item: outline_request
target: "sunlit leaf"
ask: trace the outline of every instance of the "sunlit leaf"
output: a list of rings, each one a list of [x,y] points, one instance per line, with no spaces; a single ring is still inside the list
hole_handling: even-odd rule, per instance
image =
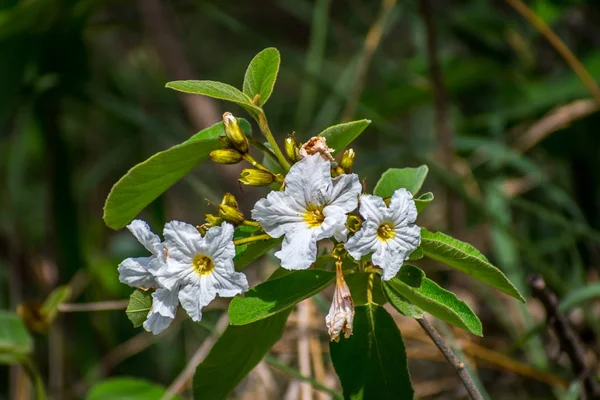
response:
[[[404,188],[411,192],[415,196],[421,188],[425,180],[429,169],[425,164],[417,168],[391,168],[383,173],[374,190],[374,194],[384,198],[391,197],[396,190],[400,188]],[[430,198],[433,199],[433,194]]]
[[[280,61],[280,56],[279,51],[275,48],[266,48],[255,56],[247,68],[244,79],[243,87],[243,91],[250,99],[254,99],[256,95],[260,95],[258,105],[261,106],[268,100],[272,93],[279,69]]]
[[[327,145],[335,150],[334,155],[341,151],[342,151],[366,129],[371,122],[370,120],[365,119],[361,120],[335,125],[324,130],[318,135],[325,137],[327,141]]]

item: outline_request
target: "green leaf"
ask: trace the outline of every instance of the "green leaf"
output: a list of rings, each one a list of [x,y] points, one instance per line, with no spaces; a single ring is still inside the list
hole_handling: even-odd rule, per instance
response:
[[[385,294],[388,300],[393,307],[399,312],[403,315],[408,317],[417,319],[421,318],[425,315],[425,311],[424,311],[410,301],[405,297],[398,292],[389,289],[387,281],[383,286]]]
[[[406,299],[422,310],[442,320],[478,336],[482,336],[482,324],[478,318],[465,302],[458,300],[453,293],[442,288],[430,279],[426,278],[424,272],[418,268],[411,265],[403,265],[397,277],[383,283],[384,291],[393,306],[403,313],[406,308],[402,302],[402,298]]]
[[[347,339],[343,338],[338,342],[330,342],[330,352],[334,367],[340,379],[345,399],[356,400],[384,400],[413,399],[414,393],[411,383],[408,369],[406,353],[402,337],[394,321],[384,308],[375,305],[357,306],[355,311],[353,335]]]
[[[0,310],[0,364],[10,364],[22,362],[33,349],[33,342],[31,337],[25,326],[16,314],[6,311]]]
[[[139,289],[135,289],[132,293],[126,311],[127,316],[132,323],[135,328],[137,328],[143,325],[152,306],[152,292]]]
[[[268,280],[245,293],[243,297],[239,296],[234,297],[229,306],[228,312],[231,324],[236,325],[245,325],[263,319],[292,307],[299,302],[321,291],[335,279],[335,273],[322,270],[311,269],[307,270],[293,271],[278,279]]]
[[[421,228],[421,246],[426,257],[439,261],[459,270],[511,296],[524,302],[525,300],[515,287],[501,271],[490,263],[484,255],[475,248],[469,244],[458,240],[439,232],[433,233],[424,228]]]
[[[434,200],[434,196],[432,192],[427,192],[418,197],[418,198],[414,199],[418,213],[421,213],[423,209],[424,209],[428,206],[430,202]]]
[[[71,291],[68,285],[63,285],[53,290],[48,296],[41,307],[40,311],[48,323],[51,323],[55,317],[58,311],[58,307],[68,299],[71,295]]]
[[[174,81],[166,83],[166,87],[172,89],[182,92],[202,95],[235,103],[241,106],[253,115],[261,114],[261,109],[252,103],[252,99],[238,89],[230,85],[216,81],[202,80],[185,80],[183,81]]]
[[[342,151],[364,131],[371,122],[370,120],[365,119],[361,120],[340,124],[329,127],[322,131],[319,135],[325,137],[327,141],[327,145],[335,150],[333,154],[337,154]]]
[[[109,399],[114,400],[160,400],[166,392],[165,388],[142,379],[125,377],[118,377],[105,380],[93,386],[87,394],[85,400],[105,400]],[[178,396],[174,396],[173,399],[182,399]]]
[[[244,268],[249,264],[257,259],[276,246],[282,242],[283,238],[275,238],[266,240],[249,244],[240,253],[235,255],[234,261],[236,270],[240,270]]]
[[[414,195],[416,195],[422,186],[428,173],[428,168],[425,164],[417,168],[391,168],[383,173],[374,190],[374,194],[384,198],[391,197],[396,190],[400,188],[405,188]]]
[[[380,305],[384,305],[387,301],[382,288],[380,276],[376,274],[361,272],[345,275],[344,277],[349,287],[355,306],[360,306],[369,304],[369,301],[367,293],[369,285],[369,279],[372,279],[372,297],[371,302]]]
[[[419,245],[409,256],[409,260],[418,260],[423,258],[424,256],[422,248]]]
[[[154,155],[147,160],[131,168],[113,187],[106,200],[104,208],[104,222],[113,229],[120,229],[130,222],[140,211],[184,176],[193,168],[208,157],[210,152],[222,147],[217,137],[225,135],[223,124],[220,122],[196,134],[186,141]],[[250,132],[250,126],[246,120],[238,119],[241,128],[246,132]]]
[[[202,363],[198,365],[194,377],[193,387],[194,391],[194,399],[206,399],[217,400],[226,399],[228,395],[261,360],[268,351],[281,337],[285,328],[286,322],[292,308],[285,311],[247,325],[236,326],[230,325],[216,342],[208,355]]]
[[[280,56],[279,51],[275,48],[266,48],[255,56],[250,63],[245,74],[243,86],[243,91],[250,99],[254,99],[257,94],[259,95],[259,106],[264,105],[272,93],[279,69],[280,61]]]

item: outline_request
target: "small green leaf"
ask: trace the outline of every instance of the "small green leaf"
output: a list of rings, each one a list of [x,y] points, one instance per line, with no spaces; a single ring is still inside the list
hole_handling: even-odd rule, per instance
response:
[[[196,134],[186,141],[154,155],[145,161],[131,168],[113,187],[106,200],[104,208],[104,222],[113,229],[120,229],[126,225],[144,208],[189,172],[193,168],[208,157],[210,152],[222,147],[217,137],[225,135],[223,124],[220,122]],[[246,120],[238,119],[239,125],[246,133],[250,132],[250,126]]]
[[[58,307],[68,299],[71,295],[71,291],[68,285],[63,285],[53,290],[48,296],[44,302],[40,310],[41,313],[44,317],[47,322],[51,323],[55,317],[58,311]]]
[[[6,311],[0,310],[0,364],[12,364],[21,362],[33,351],[33,341],[25,326],[16,314]]]
[[[325,137],[327,141],[327,145],[335,150],[333,154],[337,154],[342,151],[364,131],[371,122],[370,120],[365,119],[361,120],[340,124],[329,127],[322,131],[319,135]]]
[[[426,278],[424,272],[418,268],[411,265],[404,265],[401,269],[397,278],[384,282],[384,290],[391,304],[401,312],[405,311],[405,304],[402,303],[402,299],[407,300],[423,311],[427,312],[440,319],[451,324],[474,334],[478,336],[482,336],[482,323],[465,302],[458,300],[454,294],[442,288],[430,279]],[[395,301],[397,297],[400,301]]]
[[[356,400],[386,400],[413,399],[414,391],[411,384],[407,361],[407,357],[402,337],[395,322],[384,308],[375,305],[357,306],[355,311],[353,335],[347,339],[341,338],[339,342],[330,342],[330,353],[334,367],[340,379],[345,399]]]
[[[425,314],[425,312],[402,295],[400,293],[393,290],[389,289],[388,285],[389,285],[388,281],[383,284],[383,290],[390,304],[399,312],[403,315],[408,317],[417,319],[422,318]],[[396,277],[391,280],[397,279]]]
[[[418,260],[423,258],[424,256],[424,254],[422,249],[419,245],[409,256],[409,260]]]
[[[335,273],[322,270],[311,269],[307,270],[293,271],[280,278],[268,280],[245,293],[243,297],[237,296],[231,301],[228,312],[231,324],[236,325],[244,325],[270,316],[292,307],[299,302],[321,291],[333,281]]]
[[[453,238],[440,232],[433,233],[424,228],[421,228],[421,246],[426,257],[439,261],[459,270],[511,296],[524,302],[525,300],[515,287],[501,271],[490,263],[484,255],[471,245]]]
[[[383,292],[380,276],[376,274],[361,272],[345,275],[344,278],[349,287],[355,306],[360,306],[369,304],[368,293],[367,295],[369,284],[369,279],[372,279],[372,303],[380,305],[384,305],[387,301],[387,300]]]
[[[216,81],[202,80],[186,80],[184,81],[174,81],[166,83],[166,87],[182,92],[202,95],[235,103],[241,106],[253,115],[261,114],[261,109],[252,103],[252,99],[238,89],[230,85]]]
[[[418,197],[418,198],[414,199],[418,213],[421,213],[423,209],[424,209],[428,206],[430,202],[434,200],[434,196],[432,192],[427,192]]]
[[[93,386],[87,394],[85,400],[105,400],[109,399],[114,400],[159,400],[165,395],[166,390],[162,387],[142,379],[126,377],[119,377],[105,380]],[[180,400],[180,396],[174,396],[173,399]]]
[[[234,257],[234,261],[236,270],[240,270],[244,268],[252,262],[256,260],[274,247],[282,242],[283,238],[275,238],[267,240],[261,241],[248,244],[247,247]]]
[[[384,198],[391,197],[396,190],[400,188],[404,188],[411,192],[415,196],[422,186],[428,173],[428,168],[425,164],[417,168],[391,168],[383,173],[374,190],[374,194]]]
[[[131,294],[129,303],[126,312],[127,316],[133,324],[134,327],[137,328],[143,325],[152,306],[152,294],[150,291],[146,291],[139,289],[135,289]]]
[[[243,91],[250,99],[254,99],[257,94],[259,95],[259,106],[264,105],[272,93],[279,69],[280,61],[280,56],[279,51],[275,48],[266,48],[255,56],[250,63],[245,74],[243,86]]]
[[[230,325],[214,345],[206,358],[196,369],[193,385],[194,399],[201,400],[219,400],[226,399],[229,394],[260,361],[271,348],[281,337],[285,328],[286,322],[292,308],[285,311],[247,325],[236,326]]]

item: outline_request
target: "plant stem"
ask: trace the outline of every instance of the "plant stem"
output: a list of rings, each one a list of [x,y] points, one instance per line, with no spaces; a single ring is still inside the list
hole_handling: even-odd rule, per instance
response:
[[[483,400],[483,398],[469,374],[464,364],[454,353],[450,347],[429,321],[424,318],[420,318],[416,320],[432,340],[448,361],[456,370],[463,384],[472,400]]]
[[[242,225],[253,227],[256,227],[261,228],[261,224],[255,221],[248,220],[244,220],[242,223]]]
[[[128,300],[118,300],[116,301],[93,302],[91,303],[68,304],[63,304],[59,305],[58,310],[61,312],[78,312],[97,311],[101,311],[122,310],[126,308],[128,304]]]
[[[36,400],[46,400],[47,398],[46,393],[43,382],[39,373],[37,369],[30,359],[28,358],[21,363],[22,366],[34,385],[36,394]]]
[[[279,164],[279,161],[273,151],[264,145],[264,144],[257,140],[249,137],[248,138],[249,143],[265,154],[270,158],[276,163]]]
[[[263,134],[266,138],[279,162],[282,167],[286,172],[290,170],[290,165],[283,154],[276,141],[270,129],[264,112],[262,112],[258,117],[257,121],[260,129]]]
[[[243,159],[245,160],[249,163],[254,167],[258,169],[263,171],[268,172],[274,176],[279,183],[282,183],[284,179],[280,174],[277,174],[272,171],[257,161],[248,153],[247,153],[243,155]]]
[[[262,241],[271,239],[272,237],[267,234],[264,234],[260,235],[252,236],[235,240],[234,241],[234,245],[239,245],[251,243],[258,241]]]

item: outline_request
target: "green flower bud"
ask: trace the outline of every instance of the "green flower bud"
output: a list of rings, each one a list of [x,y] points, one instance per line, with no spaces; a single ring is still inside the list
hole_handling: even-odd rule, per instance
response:
[[[354,233],[361,229],[362,224],[362,220],[360,217],[353,215],[349,215],[346,222],[346,226],[350,232]]]
[[[299,161],[300,157],[299,151],[300,147],[294,136],[289,135],[285,140],[285,148],[286,154],[289,160],[293,162],[295,162]]]
[[[331,168],[331,171],[332,177],[336,177],[341,175],[344,174],[345,174],[345,172],[341,167],[337,166],[333,168]]]
[[[340,162],[340,166],[345,172],[346,173],[350,173],[352,170],[353,165],[355,156],[355,153],[353,149],[347,149],[343,154]]]
[[[206,223],[205,225],[213,226],[217,226],[221,224],[223,222],[223,218],[219,216],[217,216],[213,214],[206,214],[205,217]]]
[[[211,160],[217,163],[224,164],[236,164],[240,162],[243,157],[241,153],[236,150],[232,149],[219,149],[211,152],[209,156],[210,156]]]
[[[222,219],[235,225],[237,225],[243,222],[245,218],[243,213],[238,209],[231,206],[221,204],[218,207],[219,215]]]
[[[239,206],[237,201],[235,197],[230,193],[226,193],[223,198],[221,203],[222,205],[226,205],[234,208],[239,209]]]
[[[231,113],[227,112],[223,114],[223,123],[225,128],[226,136],[234,148],[238,150],[242,153],[247,153],[249,147],[247,138],[239,126],[235,117]]]
[[[241,183],[250,186],[265,186],[271,184],[275,179],[274,175],[266,171],[255,169],[244,169],[241,173],[239,180]]]

